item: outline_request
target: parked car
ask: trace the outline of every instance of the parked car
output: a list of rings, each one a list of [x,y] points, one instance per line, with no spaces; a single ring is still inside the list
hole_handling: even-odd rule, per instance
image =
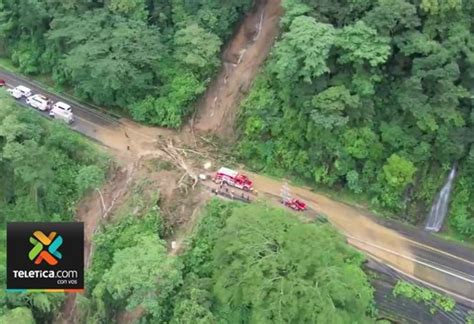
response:
[[[51,110],[50,111],[50,116],[52,116],[54,115],[53,111],[56,111],[61,110],[67,112],[71,112],[72,114],[72,110],[71,106],[63,102],[59,102],[61,101],[57,102],[53,105]]]
[[[36,108],[42,111],[45,111],[50,109],[52,104],[52,101],[47,98],[46,96],[40,94],[36,94],[32,96],[31,96],[26,99],[26,103],[34,108]]]
[[[16,89],[22,93],[23,97],[28,97],[32,95],[34,93],[30,91],[32,90],[31,89],[21,85],[20,85],[15,88]]]
[[[74,121],[74,116],[72,112],[68,110],[66,110],[56,107],[55,108],[54,105],[49,114],[53,118],[61,120],[69,124],[73,123]]]
[[[6,81],[2,79],[0,79],[0,87],[2,87],[6,86]]]
[[[15,88],[11,89],[7,89],[7,92],[9,92],[11,96],[15,98],[16,99],[21,99],[23,96],[22,92],[21,92]]]
[[[20,99],[23,97],[28,97],[32,95],[31,89],[28,88],[20,85],[16,87],[11,89],[7,89],[8,92],[16,99]]]

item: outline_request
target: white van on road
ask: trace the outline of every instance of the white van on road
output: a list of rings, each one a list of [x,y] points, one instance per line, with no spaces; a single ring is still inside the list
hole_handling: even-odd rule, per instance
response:
[[[54,105],[49,114],[52,117],[56,119],[62,120],[67,123],[70,124],[74,122],[74,117],[73,113],[69,110],[66,110],[56,107],[55,108]]]
[[[38,94],[31,96],[26,99],[26,103],[31,106],[40,110],[43,111],[50,109],[51,107],[52,102],[46,97],[42,95]]]
[[[21,85],[18,86],[12,89],[8,89],[7,91],[15,98],[17,99],[21,99],[23,97],[28,97],[32,95],[32,93],[31,89]]]
[[[49,113],[50,116],[57,119],[60,119],[70,124],[74,121],[74,115],[73,115],[71,106],[63,102],[60,102],[60,101],[55,103]]]
[[[23,95],[22,94],[20,91],[14,88],[12,89],[7,89],[7,90],[10,94],[10,95],[16,99],[21,99]]]
[[[70,112],[72,113],[72,109],[71,106],[63,102],[58,101],[52,106],[52,110],[50,112],[50,116],[53,116],[53,110],[61,110],[65,111]]]

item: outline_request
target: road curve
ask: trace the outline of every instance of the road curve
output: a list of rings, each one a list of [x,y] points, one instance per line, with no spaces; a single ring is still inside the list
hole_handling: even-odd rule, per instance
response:
[[[375,257],[400,272],[452,295],[459,301],[474,308],[474,250],[446,241],[420,230],[407,227],[398,223],[378,220],[365,210],[332,200],[327,197],[302,188],[290,187],[293,194],[307,201],[311,209],[325,214],[334,225],[345,234],[349,243],[371,256]],[[64,96],[56,94],[44,89],[40,84],[9,72],[0,70],[0,79],[6,80],[8,86],[26,85],[36,93],[44,94],[54,101],[62,101],[72,105],[76,119],[71,128],[108,147],[126,153],[132,156],[138,152],[143,153],[143,146],[148,146],[160,136],[177,135],[174,131],[137,125],[130,121],[112,116],[99,111],[92,106],[83,104]],[[250,174],[255,181],[255,186],[258,191],[274,199],[278,197],[282,182],[255,174]]]
[[[373,217],[370,213],[363,209],[339,202],[307,189],[289,186],[291,193],[307,202],[311,210],[307,216],[314,217],[314,211],[326,215],[329,221],[345,235],[349,243],[366,254],[379,260],[406,276],[416,279],[425,285],[430,286],[451,295],[458,301],[470,307],[474,307],[474,251],[466,247],[444,240],[418,229],[409,227],[399,223],[386,221]],[[241,170],[254,180],[254,187],[261,194],[275,200],[279,198],[282,182],[247,171]]]

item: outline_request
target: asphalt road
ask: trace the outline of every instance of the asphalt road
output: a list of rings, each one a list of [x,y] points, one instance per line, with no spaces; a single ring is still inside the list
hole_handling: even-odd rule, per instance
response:
[[[416,266],[410,275],[426,284],[451,294],[459,301],[474,308],[474,250],[465,247],[455,243],[446,241],[431,235],[421,230],[407,227],[398,223],[378,220],[374,218],[376,222],[401,234],[410,247],[413,256],[400,254],[396,247],[390,248],[379,246],[368,238],[364,239],[347,236],[349,243],[366,251],[382,251],[388,255],[407,260]],[[72,129],[108,146],[98,134],[101,129],[114,130],[120,129],[123,125],[119,119],[102,112],[98,111],[91,106],[83,104],[64,96],[52,93],[44,89],[37,83],[5,71],[0,70],[0,78],[6,81],[8,86],[13,87],[21,84],[30,88],[34,94],[39,93],[47,96],[54,101],[62,101],[71,105],[76,121],[71,125]],[[24,99],[19,102],[26,106]],[[400,272],[405,274],[402,269],[396,269]],[[47,112],[38,112],[47,116]],[[120,137],[116,142],[121,142]]]
[[[419,274],[427,279],[430,284],[445,282],[447,284],[441,284],[442,288],[449,291],[457,291],[462,295],[467,297],[466,304],[474,308],[474,250],[466,246],[442,239],[426,231],[404,224],[388,220],[382,220],[378,218],[373,219],[386,227],[396,231],[402,235],[405,241],[409,243],[418,265],[414,272]],[[451,278],[456,280],[449,280]]]
[[[42,94],[48,97],[55,102],[60,101],[67,103],[71,105],[75,119],[75,121],[69,126],[73,129],[91,138],[96,139],[95,134],[99,128],[103,127],[112,128],[120,127],[120,121],[116,118],[110,115],[100,112],[93,108],[89,107],[70,98],[50,92],[41,87],[38,83],[5,71],[0,70],[0,79],[4,79],[7,83],[7,87],[15,87],[19,85],[23,85],[31,89],[34,94]],[[30,107],[25,102],[25,97],[17,101],[22,105]],[[48,116],[48,112],[44,112],[36,110],[44,116]]]
[[[446,323],[457,323],[464,324],[465,320],[469,313],[470,309],[458,303],[452,311],[446,311],[437,305],[432,301],[428,301],[428,307],[423,303],[419,303],[407,298],[401,296],[397,297],[393,295],[392,291],[398,280],[419,284],[410,278],[396,272],[382,263],[370,259],[365,265],[366,269],[377,272],[376,278],[372,278],[371,282],[375,289],[374,295],[377,308],[379,312],[379,317],[388,317],[396,322],[405,323],[428,323],[433,324],[437,323],[441,324]],[[437,309],[433,314],[431,309]]]

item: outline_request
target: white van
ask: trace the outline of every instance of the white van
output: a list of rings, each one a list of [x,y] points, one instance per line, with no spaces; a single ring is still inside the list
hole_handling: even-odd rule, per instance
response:
[[[67,110],[62,109],[57,107],[53,107],[50,112],[49,115],[54,118],[57,119],[62,120],[67,123],[70,124],[74,121],[74,116],[72,112]]]
[[[53,116],[53,110],[61,110],[69,112],[71,112],[72,114],[72,110],[71,106],[63,102],[59,102],[61,101],[57,102],[53,105],[51,110],[49,114],[51,115],[49,116]]]
[[[40,110],[43,111],[47,110],[51,108],[51,104],[52,102],[46,97],[42,95],[38,94],[31,96],[26,99],[26,103],[31,106]]]
[[[21,92],[24,97],[28,97],[32,95],[32,93],[31,89],[28,88],[24,86],[20,85],[15,88],[16,89]]]
[[[32,95],[32,93],[31,89],[21,85],[18,86],[12,89],[8,89],[8,91],[11,95],[17,99],[19,99],[23,97],[28,97]]]
[[[14,88],[12,89],[7,89],[7,90],[10,94],[10,95],[16,99],[21,99],[23,95],[20,91]]]

